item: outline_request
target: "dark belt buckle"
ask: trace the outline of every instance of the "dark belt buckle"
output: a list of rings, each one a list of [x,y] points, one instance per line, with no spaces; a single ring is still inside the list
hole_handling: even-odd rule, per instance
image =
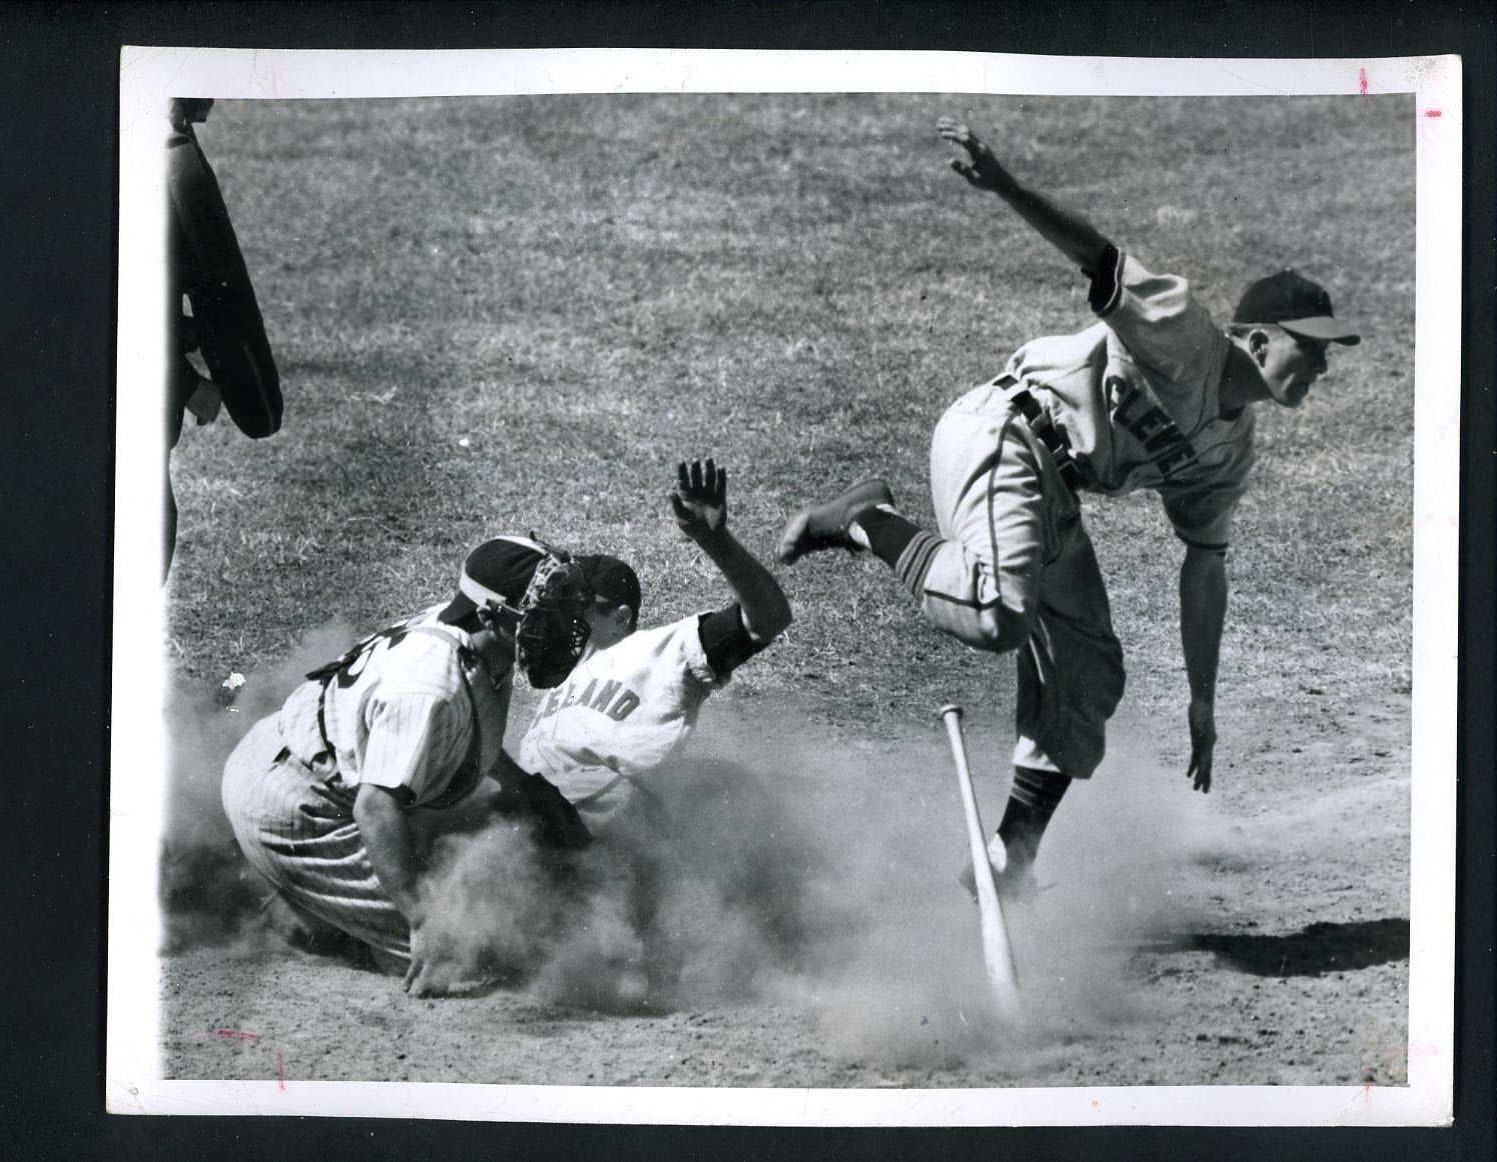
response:
[[[1064,445],[1057,446],[1051,446],[1052,455],[1057,471],[1063,482],[1073,493],[1079,492],[1081,483],[1079,470]]]

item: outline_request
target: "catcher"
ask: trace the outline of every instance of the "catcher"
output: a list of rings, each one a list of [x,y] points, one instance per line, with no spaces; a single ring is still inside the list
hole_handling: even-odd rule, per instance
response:
[[[379,631],[306,677],[277,712],[257,722],[231,755],[224,770],[222,802],[243,855],[314,931],[330,927],[367,946],[382,969],[403,972],[405,989],[415,996],[440,995],[476,983],[463,979],[463,961],[422,928],[428,912],[421,887],[423,840],[480,794],[492,809],[529,825],[540,848],[579,849],[591,838],[574,809],[546,780],[521,770],[502,748],[516,661],[534,687],[552,688],[565,679],[586,647],[593,594],[578,564],[532,539],[501,537],[482,544],[466,557],[454,598]]]

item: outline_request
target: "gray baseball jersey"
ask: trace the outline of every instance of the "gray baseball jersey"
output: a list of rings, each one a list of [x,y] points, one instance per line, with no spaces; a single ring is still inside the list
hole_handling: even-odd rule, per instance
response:
[[[935,428],[931,448],[932,495],[939,533],[919,532],[902,552],[895,570],[933,624],[978,649],[1019,651],[1016,764],[1086,778],[1103,757],[1105,724],[1121,698],[1124,680],[1121,649],[1113,632],[1106,589],[1080,516],[1080,504],[1014,399],[1025,388],[1064,435],[1085,490],[1119,495],[1143,486],[1157,490],[1177,534],[1191,546],[1224,550],[1231,538],[1231,519],[1253,463],[1253,411],[1221,416],[1218,397],[1230,343],[1180,277],[1153,275],[1132,257],[1119,256],[1094,278],[1091,301],[1102,320],[1080,333],[1034,339],[1015,352],[1005,374],[964,394],[952,404]]]

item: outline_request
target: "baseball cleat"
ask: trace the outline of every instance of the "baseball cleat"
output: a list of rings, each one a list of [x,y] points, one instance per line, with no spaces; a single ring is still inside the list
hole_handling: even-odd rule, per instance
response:
[[[290,947],[310,954],[335,958],[364,967],[379,963],[375,951],[355,938],[293,903],[281,891],[274,891],[263,903],[256,914],[260,931],[271,934]]]
[[[995,834],[988,847],[988,856],[997,889],[1003,901],[1027,904],[1033,903],[1045,888],[1041,887],[1034,873],[1032,861],[1011,860],[1002,839]],[[977,898],[974,869],[969,861],[957,879],[974,903]]]
[[[861,482],[834,498],[801,510],[786,525],[776,549],[777,561],[787,565],[809,553],[835,548],[843,548],[855,552],[864,547],[853,539],[849,529],[860,514],[880,505],[894,505],[892,493],[886,482],[876,477]]]

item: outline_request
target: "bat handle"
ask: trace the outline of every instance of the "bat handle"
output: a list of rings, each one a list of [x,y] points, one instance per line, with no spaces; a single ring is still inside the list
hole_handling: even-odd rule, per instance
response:
[[[967,826],[972,858],[981,865],[987,861],[986,835],[982,825],[975,797],[962,728],[963,709],[958,705],[949,703],[938,711],[945,725],[956,772]]]
[[[942,707],[939,714],[945,726],[953,758],[961,781],[970,788],[970,775],[962,727],[963,711],[961,705],[949,704]],[[975,799],[972,799],[971,810],[975,814]]]

